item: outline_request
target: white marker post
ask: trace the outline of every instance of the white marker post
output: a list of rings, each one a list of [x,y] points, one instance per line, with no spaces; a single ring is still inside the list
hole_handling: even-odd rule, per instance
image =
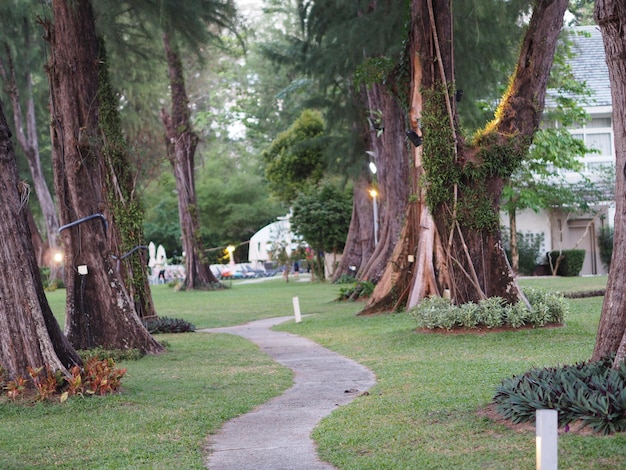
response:
[[[550,409],[536,410],[536,470],[558,470],[558,411]]]
[[[301,315],[299,303],[299,299],[296,295],[296,297],[293,297],[292,302],[293,300],[293,306],[295,317],[295,322],[300,324],[301,320]]]

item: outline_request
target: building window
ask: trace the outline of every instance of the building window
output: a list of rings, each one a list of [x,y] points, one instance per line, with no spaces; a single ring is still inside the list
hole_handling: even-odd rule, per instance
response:
[[[582,128],[571,129],[572,135],[577,138],[583,140],[586,146],[597,150],[597,152],[588,154],[583,157],[584,171],[589,172],[602,166],[614,165],[613,136],[613,130],[611,126],[611,116],[605,116],[603,117],[594,117],[586,124]]]

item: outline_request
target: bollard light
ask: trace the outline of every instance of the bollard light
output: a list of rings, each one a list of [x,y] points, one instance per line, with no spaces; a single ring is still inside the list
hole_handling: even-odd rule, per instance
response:
[[[294,311],[295,319],[296,324],[301,322],[301,315],[299,303],[299,299],[297,296],[292,299]]]
[[[551,409],[536,410],[536,470],[558,470],[558,411]]]

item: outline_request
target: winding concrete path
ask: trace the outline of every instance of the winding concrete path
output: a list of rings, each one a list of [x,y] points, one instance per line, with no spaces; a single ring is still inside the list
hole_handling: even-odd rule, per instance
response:
[[[227,422],[218,434],[211,436],[208,446],[209,453],[206,463],[210,470],[292,470],[296,469],[319,470],[334,469],[332,465],[321,461],[317,456],[315,444],[309,435],[320,420],[341,405],[347,404],[375,384],[374,374],[362,365],[335,353],[305,338],[290,333],[271,331],[271,327],[294,318],[290,316],[260,320],[240,326],[199,330],[203,332],[229,333],[241,336],[255,343],[278,362],[294,371],[294,385],[282,395],[271,400],[248,413]]]

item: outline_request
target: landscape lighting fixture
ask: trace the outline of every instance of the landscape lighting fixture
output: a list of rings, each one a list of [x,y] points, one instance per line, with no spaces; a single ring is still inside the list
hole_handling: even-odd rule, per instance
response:
[[[410,130],[406,132],[406,134],[408,138],[416,148],[420,146],[421,146],[423,141],[421,136],[417,134],[414,130]]]

